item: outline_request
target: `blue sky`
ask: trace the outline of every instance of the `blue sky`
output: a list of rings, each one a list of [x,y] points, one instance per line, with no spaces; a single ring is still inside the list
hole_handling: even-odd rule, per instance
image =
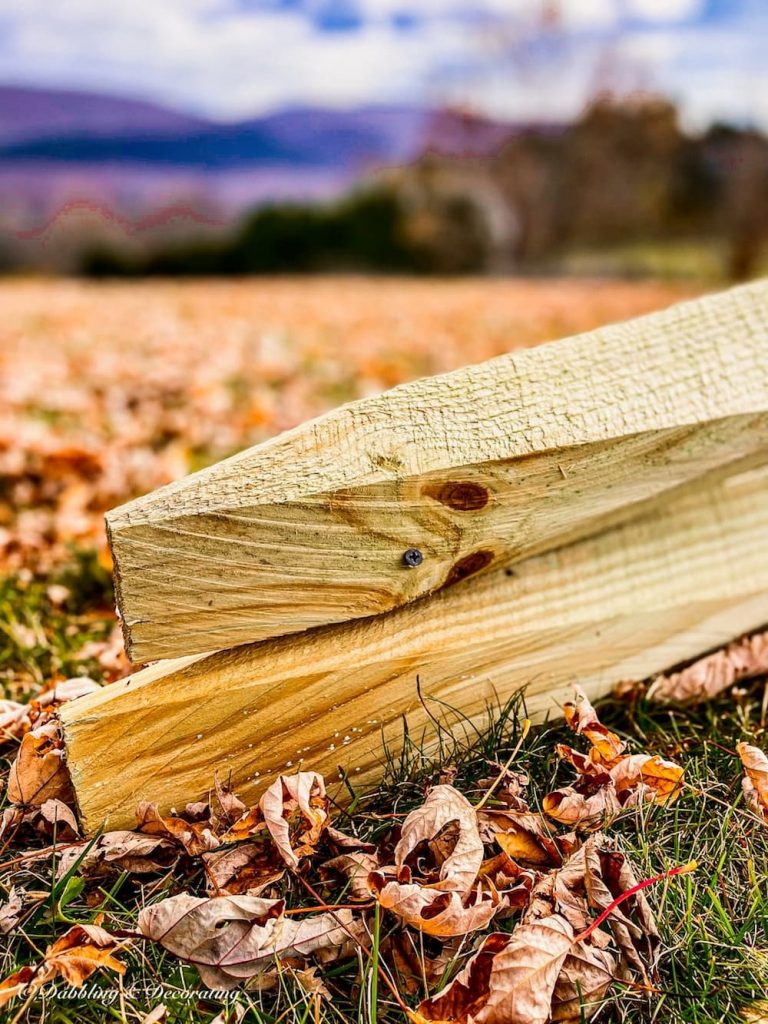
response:
[[[347,107],[368,103],[459,104],[505,118],[557,120],[575,115],[597,88],[658,90],[676,98],[689,125],[700,126],[717,117],[768,126],[768,0],[60,0],[0,0],[0,81],[87,88],[146,97],[228,120],[298,103]]]

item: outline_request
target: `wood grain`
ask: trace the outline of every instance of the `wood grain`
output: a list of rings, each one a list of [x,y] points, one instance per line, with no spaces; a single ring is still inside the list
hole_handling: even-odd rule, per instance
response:
[[[342,408],[111,512],[106,519],[114,556],[118,602],[130,657],[137,662],[206,651],[388,611],[463,577],[509,564],[637,514],[641,504],[704,474],[726,474],[768,452],[768,283],[762,282],[445,375],[411,383]],[[415,569],[403,566],[404,551],[419,549],[424,559]]]
[[[581,682],[594,697],[622,678],[644,678],[768,622],[768,472],[761,468],[664,498],[653,511],[613,529],[451,588],[384,615],[196,657],[158,664],[61,708],[67,758],[86,830],[128,826],[140,798],[155,800],[164,810],[204,796],[216,771],[232,781],[243,797],[252,801],[277,774],[310,767],[334,777],[340,764],[363,786],[382,774],[384,743],[398,749],[405,715],[412,735],[434,742],[434,730],[416,693],[417,673],[431,713],[443,716],[441,701],[474,721],[484,718],[489,703],[503,700],[525,685],[529,712],[536,717],[556,712],[572,682]]]

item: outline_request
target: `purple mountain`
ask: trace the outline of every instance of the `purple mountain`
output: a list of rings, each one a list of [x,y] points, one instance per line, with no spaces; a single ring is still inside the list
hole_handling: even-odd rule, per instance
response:
[[[72,135],[117,136],[136,134],[169,134],[193,131],[206,126],[206,121],[147,101],[103,95],[84,91],[32,88],[10,85],[0,85],[0,145],[28,140]]]
[[[177,205],[229,219],[246,209],[269,201],[314,201],[337,197],[376,167],[409,163],[427,149],[453,153],[484,153],[499,147],[514,129],[510,126],[450,111],[437,112],[408,106],[371,106],[353,110],[294,108],[232,123],[214,122],[146,101],[70,90],[38,89],[0,84],[0,226],[19,236],[57,218],[62,210],[94,205],[137,220]]]

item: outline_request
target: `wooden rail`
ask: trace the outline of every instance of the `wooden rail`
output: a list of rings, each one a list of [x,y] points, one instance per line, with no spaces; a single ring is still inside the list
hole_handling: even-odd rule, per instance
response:
[[[390,613],[198,657],[161,663],[61,708],[67,759],[85,829],[129,827],[139,799],[156,800],[164,810],[204,796],[217,770],[245,799],[254,799],[278,773],[313,768],[334,777],[340,764],[361,787],[382,773],[385,742],[397,749],[406,715],[412,733],[434,743],[434,728],[416,691],[417,675],[430,712],[451,722],[440,701],[475,722],[485,715],[487,706],[526,686],[529,711],[536,717],[557,712],[572,683],[580,682],[594,698],[621,678],[643,678],[768,623],[768,474],[756,469],[667,496],[634,520],[523,562],[510,571],[497,570]]]
[[[461,579],[517,562],[628,519],[668,492],[709,474],[712,480],[762,459],[768,449],[768,283],[759,283],[439,377],[418,381],[342,408],[228,460],[113,511],[108,516],[118,598],[129,653],[136,662],[204,652],[388,611]],[[176,676],[172,671],[162,685],[171,694]]]

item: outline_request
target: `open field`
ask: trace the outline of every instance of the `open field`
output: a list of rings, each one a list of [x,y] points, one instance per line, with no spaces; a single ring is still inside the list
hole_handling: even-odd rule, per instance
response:
[[[114,619],[102,520],[103,510],[338,404],[408,380],[659,308],[695,293],[693,287],[585,281],[323,279],[95,285],[69,281],[22,280],[0,283],[0,682],[0,699],[26,701],[58,681],[82,674],[107,683],[128,671]],[[766,748],[766,689],[759,680],[698,709],[680,711],[652,704],[636,693],[601,707],[601,716],[635,752],[671,759],[684,769],[682,793],[670,806],[628,805],[606,831],[632,860],[638,879],[649,879],[696,858],[697,871],[652,885],[647,894],[661,933],[660,974],[647,981],[634,975],[610,987],[597,1020],[634,1023],[707,1024],[768,1020],[768,1007],[757,1004],[768,988],[768,832],[742,798],[738,741]],[[75,923],[101,925],[131,943],[118,954],[128,973],[97,972],[80,998],[54,986],[26,992],[0,1011],[2,1021],[255,1024],[376,1022],[405,1019],[383,976],[391,971],[410,1007],[439,989],[473,953],[476,935],[448,944],[442,960],[434,937],[418,934],[409,958],[389,959],[403,935],[394,916],[365,909],[366,938],[357,951],[322,971],[323,992],[311,972],[286,968],[269,991],[238,991],[218,1000],[201,997],[195,968],[136,936],[138,910],[180,892],[206,893],[207,867],[187,850],[147,874],[120,869],[100,877],[79,878],[76,863],[57,875],[63,833],[6,828],[0,817],[0,982],[24,966],[38,964],[45,949]],[[549,791],[572,782],[573,768],[554,753],[558,742],[584,746],[562,723],[521,733],[515,706],[491,709],[488,729],[445,744],[437,761],[423,759],[414,738],[392,759],[385,782],[374,795],[359,794],[347,778],[352,805],[334,821],[338,827],[391,853],[394,825],[422,802],[427,784],[449,781],[475,805],[482,804],[507,758],[530,777],[525,799],[539,812]],[[348,887],[323,878],[315,863],[275,884],[295,921],[322,905],[347,906]],[[3,911],[14,885],[25,892],[23,922],[4,936]],[[0,778],[17,751],[18,736],[0,734]],[[21,854],[52,843],[48,859],[21,864]],[[0,816],[8,800],[0,783]],[[509,931],[513,918],[492,926]],[[438,720],[452,712],[435,706]]]

